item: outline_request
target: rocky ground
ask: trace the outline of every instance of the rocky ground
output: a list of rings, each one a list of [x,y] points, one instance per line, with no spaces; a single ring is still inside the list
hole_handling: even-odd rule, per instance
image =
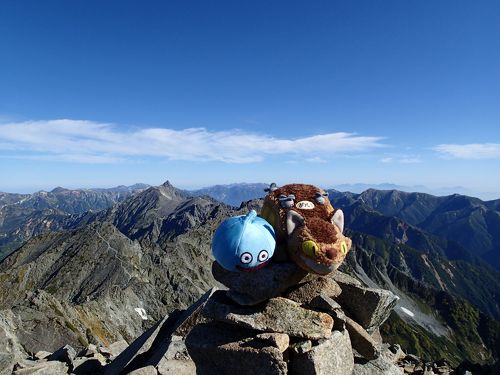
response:
[[[89,345],[78,353],[68,344],[52,353],[41,351],[19,359],[12,369],[6,369],[1,373],[26,374],[173,374],[179,375],[246,374],[276,375],[293,374],[329,375],[408,374],[491,374],[495,370],[486,366],[474,366],[465,362],[455,370],[444,360],[425,362],[416,356],[406,353],[397,345],[384,344],[379,331],[380,325],[385,321],[399,298],[390,291],[363,286],[360,281],[338,271],[328,276],[320,277],[307,274],[291,263],[273,264],[253,274],[228,272],[213,262],[212,275],[229,290],[211,289],[186,310],[176,310],[158,322],[129,345],[123,339],[108,346]]]

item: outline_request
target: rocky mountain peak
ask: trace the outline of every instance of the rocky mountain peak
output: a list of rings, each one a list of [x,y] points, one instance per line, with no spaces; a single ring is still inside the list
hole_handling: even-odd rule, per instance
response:
[[[70,191],[67,189],[59,186],[55,188],[50,191],[50,193],[57,194],[57,193],[61,193],[66,191]]]

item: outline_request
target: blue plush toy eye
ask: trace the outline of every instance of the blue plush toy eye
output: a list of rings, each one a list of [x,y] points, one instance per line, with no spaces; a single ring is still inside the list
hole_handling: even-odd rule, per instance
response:
[[[269,253],[265,250],[263,250],[259,252],[258,257],[259,262],[263,262],[267,260],[269,257]]]
[[[247,264],[251,263],[253,258],[251,254],[247,252],[244,252],[240,257],[240,259],[241,263],[246,264]]]
[[[224,268],[230,271],[254,271],[264,266],[270,259],[273,255],[276,244],[274,230],[270,224],[262,218],[257,216],[256,211],[252,210],[246,215],[232,217],[227,219],[219,225],[213,237],[212,244],[212,252],[217,262]]]

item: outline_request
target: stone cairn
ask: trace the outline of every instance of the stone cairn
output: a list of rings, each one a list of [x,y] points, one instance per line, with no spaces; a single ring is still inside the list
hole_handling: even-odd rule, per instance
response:
[[[282,375],[286,374],[307,375],[348,375],[459,374],[468,372],[454,372],[444,360],[425,364],[416,356],[403,352],[399,345],[383,344],[379,329],[397,303],[398,297],[388,290],[364,287],[358,280],[338,271],[326,276],[309,275],[292,263],[273,263],[255,273],[241,273],[227,272],[214,261],[212,271],[216,280],[229,289],[225,290],[213,288],[186,310],[176,310],[160,321],[129,345],[122,341],[111,345],[107,348],[91,346],[78,354],[68,345],[53,353],[40,352],[27,361],[17,363],[12,374],[71,374],[216,375]]]

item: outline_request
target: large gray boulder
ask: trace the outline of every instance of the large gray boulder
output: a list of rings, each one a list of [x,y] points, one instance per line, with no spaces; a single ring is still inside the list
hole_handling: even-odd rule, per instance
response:
[[[297,303],[282,297],[272,298],[267,303],[262,306],[254,307],[245,307],[237,305],[227,298],[224,291],[217,291],[207,303],[203,311],[204,316],[214,320],[237,325],[247,328],[264,332],[286,333],[289,336],[316,340],[329,337],[333,326],[333,318],[328,314],[303,308]]]
[[[66,363],[70,369],[71,370],[73,370],[74,366],[73,360],[75,359],[77,353],[76,352],[74,348],[69,345],[65,345],[57,350],[46,358],[49,361],[58,361]]]
[[[60,375],[67,374],[69,369],[66,363],[57,361],[44,361],[28,365],[19,364],[14,367],[14,371],[12,371],[12,375]]]
[[[351,375],[354,364],[353,354],[348,332],[333,331],[331,338],[321,340],[308,351],[301,353],[293,353],[290,360],[289,367],[289,374],[294,375],[333,375]]]
[[[337,298],[337,300],[348,315],[352,318],[370,333],[371,333],[377,328],[389,317],[390,313],[394,308],[399,298],[389,290],[369,288],[361,286],[359,281],[349,276],[337,271],[333,276],[335,280],[342,289],[342,293]]]
[[[227,374],[250,375],[287,375],[287,365],[282,352],[278,345],[274,346],[271,341],[264,340],[256,338],[253,331],[241,327],[215,322],[200,324],[194,327],[186,338],[186,345],[190,355],[196,364],[197,375],[212,375]]]
[[[406,373],[400,368],[383,357],[380,357],[376,359],[369,361],[364,359],[356,358],[352,375],[402,375]]]
[[[212,267],[212,273],[215,279],[224,285],[229,289],[228,296],[240,305],[255,305],[271,298],[279,296],[290,287],[295,285],[308,275],[294,263],[289,262],[285,263],[271,263],[265,267],[255,272],[230,272],[221,267],[217,262],[213,262]]]
[[[380,354],[380,348],[376,341],[372,337],[372,336],[357,323],[348,317],[346,317],[346,328],[348,331],[350,336],[353,349],[354,349],[366,359],[371,360],[377,358]]]

